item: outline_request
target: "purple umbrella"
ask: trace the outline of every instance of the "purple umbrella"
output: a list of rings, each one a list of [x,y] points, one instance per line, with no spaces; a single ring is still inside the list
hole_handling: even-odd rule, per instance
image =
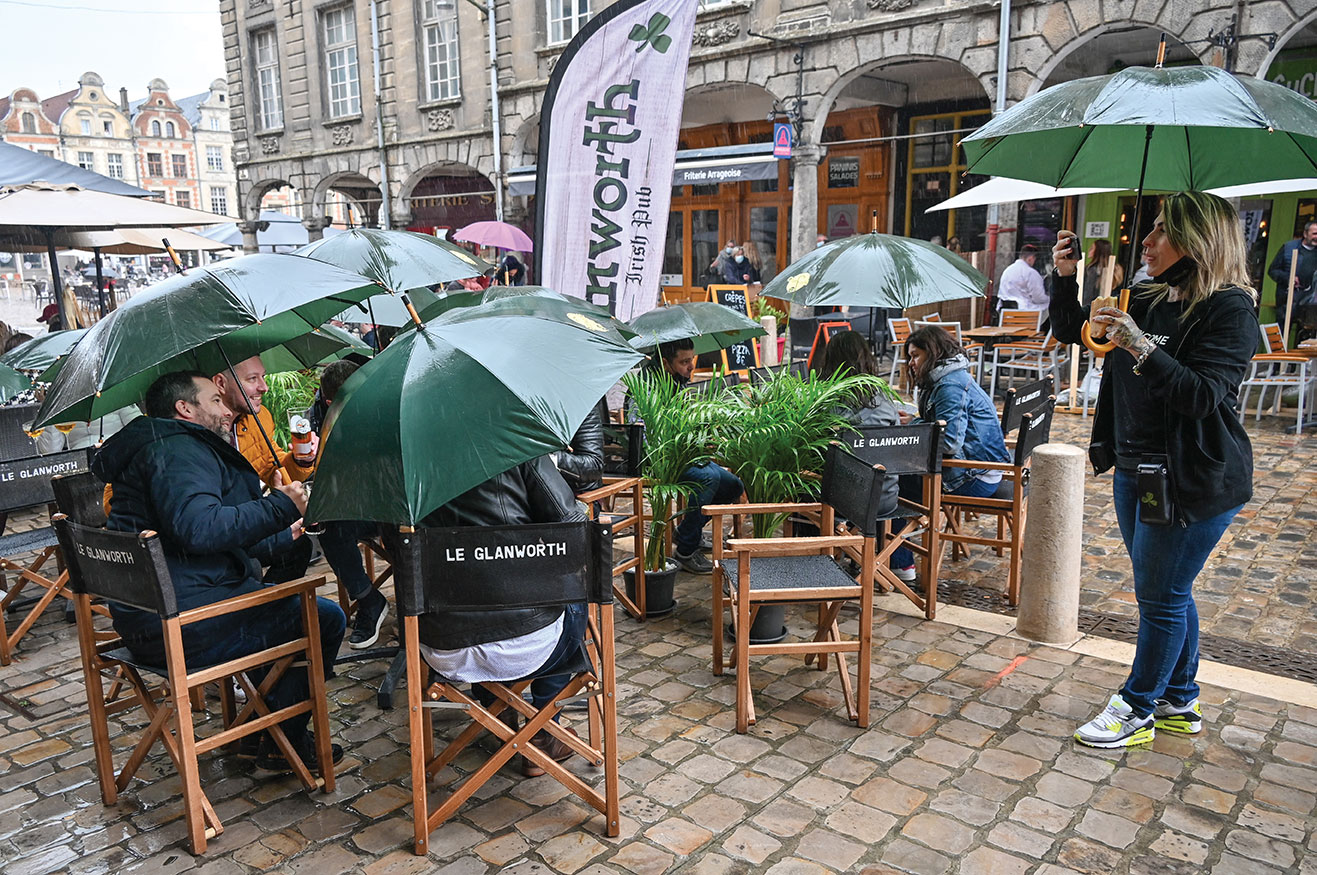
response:
[[[518,228],[505,222],[495,221],[480,221],[468,225],[456,231],[452,238],[457,241],[472,242],[480,245],[509,251],[528,252],[532,250],[533,244],[531,238]]]

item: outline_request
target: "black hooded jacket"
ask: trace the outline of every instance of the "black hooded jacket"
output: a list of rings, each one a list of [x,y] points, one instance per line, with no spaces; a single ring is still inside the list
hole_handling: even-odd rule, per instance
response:
[[[108,439],[92,461],[93,473],[114,488],[107,528],[114,531],[137,532],[150,529],[159,533],[180,610],[185,610],[261,589],[261,565],[293,542],[289,527],[301,516],[292,500],[278,491],[263,496],[256,472],[238,450],[202,426],[184,421],[139,417]],[[153,615],[120,605],[111,605],[115,628],[126,641],[160,639],[161,625]],[[186,627],[189,635],[223,634],[234,617],[223,617]]]
[[[1236,414],[1238,391],[1259,341],[1258,324],[1250,294],[1239,287],[1218,291],[1197,305],[1185,322],[1173,349],[1157,348],[1139,369],[1153,396],[1164,403],[1168,466],[1173,502],[1182,520],[1190,523],[1208,519],[1245,502],[1252,496],[1252,445]],[[1076,277],[1055,275],[1049,312],[1054,336],[1063,343],[1081,343],[1081,327],[1089,314],[1079,301]],[[1113,379],[1102,380],[1088,453],[1097,474],[1112,468],[1116,462],[1114,411]],[[1137,286],[1129,302],[1129,313],[1139,325],[1148,313],[1150,302]],[[1135,358],[1119,347],[1107,354],[1107,367],[1131,369]]]

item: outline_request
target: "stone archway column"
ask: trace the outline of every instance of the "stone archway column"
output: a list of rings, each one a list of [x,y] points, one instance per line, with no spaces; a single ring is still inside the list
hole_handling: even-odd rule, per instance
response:
[[[308,233],[308,241],[313,242],[323,239],[323,230],[331,224],[329,217],[325,216],[315,216],[302,219],[302,223]]]
[[[821,145],[809,143],[800,143],[795,146],[792,159],[792,177],[793,193],[792,197],[791,262],[799,259],[816,247],[818,222],[818,168],[825,151]],[[813,315],[813,308],[800,306],[792,303],[790,315],[792,319],[807,319]]]
[[[413,214],[410,206],[400,198],[396,198],[391,204],[390,209],[390,227],[395,230],[406,230],[413,222]]]
[[[249,254],[259,252],[259,246],[257,238],[258,227],[258,223],[253,221],[243,221],[235,224],[242,236],[242,246],[244,254]]]

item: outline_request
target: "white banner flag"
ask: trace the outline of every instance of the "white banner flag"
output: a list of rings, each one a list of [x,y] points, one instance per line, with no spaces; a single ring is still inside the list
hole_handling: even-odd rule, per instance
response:
[[[698,0],[618,0],[587,23],[566,48],[555,65],[542,106],[536,185],[536,278],[550,289],[606,306],[619,319],[628,320],[656,306],[663,259],[674,162],[684,97],[687,67]]]

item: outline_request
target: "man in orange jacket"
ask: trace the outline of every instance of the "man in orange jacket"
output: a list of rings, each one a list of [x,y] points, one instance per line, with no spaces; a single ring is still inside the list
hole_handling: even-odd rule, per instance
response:
[[[314,472],[318,442],[313,433],[310,450],[306,455],[298,456],[273,444],[277,454],[270,451],[274,438],[273,415],[261,404],[268,387],[265,378],[265,367],[258,355],[233,364],[232,372],[226,368],[212,378],[225,404],[233,414],[232,435],[233,444],[255,470],[263,483],[272,488],[278,485],[308,480]],[[276,583],[294,580],[304,575],[312,557],[311,539],[299,538],[294,541],[291,548],[275,557],[264,578],[265,582]]]

